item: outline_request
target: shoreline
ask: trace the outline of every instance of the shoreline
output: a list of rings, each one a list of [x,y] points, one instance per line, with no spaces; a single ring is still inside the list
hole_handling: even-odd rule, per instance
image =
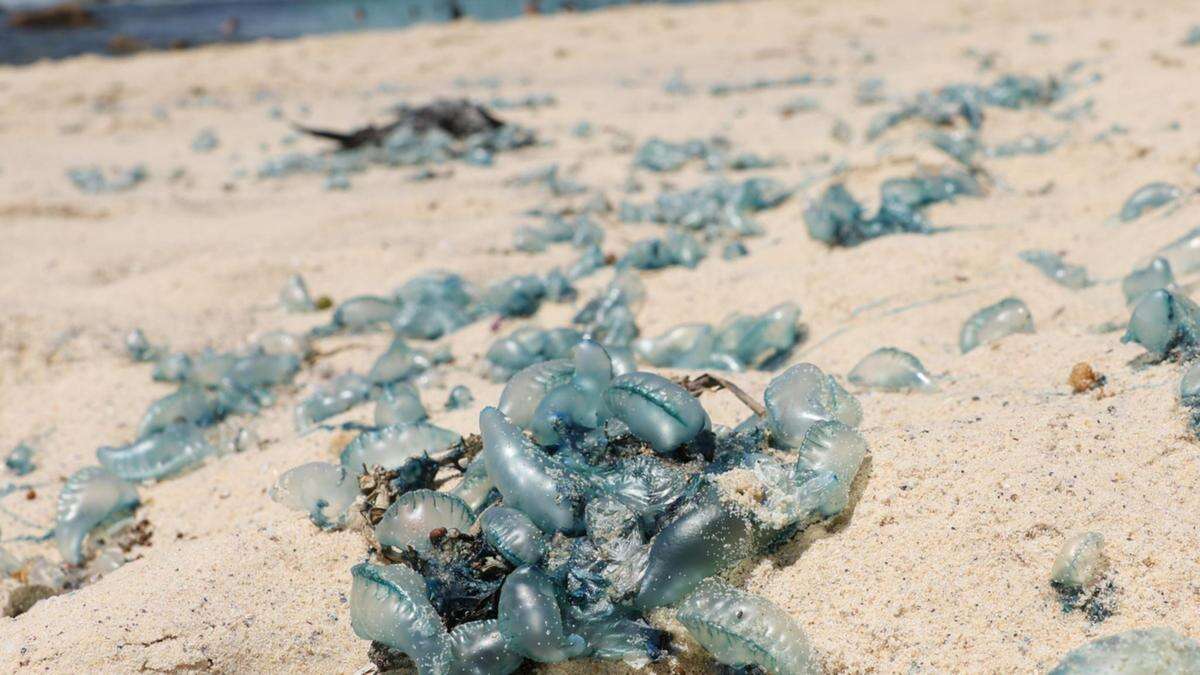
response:
[[[294,39],[307,36],[351,34],[369,31],[401,30],[462,20],[492,22],[520,19],[530,12],[527,0],[506,0],[481,4],[462,0],[359,0],[351,4],[337,0],[254,0],[250,2],[227,0],[220,2],[196,2],[130,3],[86,5],[67,2],[55,6],[68,10],[54,14],[35,8],[0,9],[0,65],[24,66],[45,59],[54,60],[90,54],[118,57],[153,51],[178,51],[220,44],[233,45]],[[639,0],[583,0],[567,10],[559,0],[549,0],[534,12],[540,14],[599,11],[635,4]],[[14,23],[41,21],[44,27],[20,27]],[[698,0],[664,0],[671,4]]]

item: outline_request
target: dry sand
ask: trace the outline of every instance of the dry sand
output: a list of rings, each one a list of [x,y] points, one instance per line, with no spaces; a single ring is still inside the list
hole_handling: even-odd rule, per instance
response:
[[[36,499],[7,496],[0,522],[5,540],[50,524],[60,481],[94,459],[95,447],[129,439],[146,404],[169,391],[121,353],[121,336],[133,325],[178,349],[235,348],[259,330],[308,328],[316,319],[270,308],[287,274],[302,272],[315,292],[339,297],[385,291],[424,269],[447,268],[480,282],[565,261],[565,249],[534,257],[510,252],[519,212],[545,201],[542,189],[506,187],[505,179],[555,160],[618,199],[631,157],[620,149],[621,134],[676,139],[724,133],[741,148],[784,157],[787,167],[757,173],[800,183],[846,160],[850,190],[867,199],[882,179],[946,160],[920,140],[921,124],[902,126],[875,144],[861,140],[873,109],[852,103],[857,82],[881,76],[893,95],[960,81],[989,82],[1002,72],[1047,75],[1078,59],[1104,78],[1071,96],[1069,104],[1094,99],[1094,118],[1063,124],[1041,111],[989,111],[984,139],[996,144],[1026,133],[1068,134],[1063,146],[1047,155],[988,161],[1002,185],[984,198],[935,207],[932,220],[963,228],[940,236],[889,236],[849,250],[827,250],[805,234],[800,212],[822,181],[760,219],[767,231],[746,258],[645,274],[650,296],[638,319],[645,333],[791,300],[801,304],[811,337],[795,356],[843,376],[863,355],[884,344],[913,351],[941,378],[939,394],[860,393],[872,457],[851,516],[819,537],[811,533],[750,569],[748,587],[788,607],[834,672],[1027,672],[1045,669],[1086,639],[1159,624],[1200,638],[1200,450],[1173,395],[1181,368],[1170,363],[1136,371],[1127,364],[1141,350],[1088,327],[1128,317],[1116,280],[1158,247],[1196,225],[1196,203],[1119,227],[1106,223],[1132,190],[1155,179],[1196,186],[1200,49],[1178,46],[1199,5],[1194,3],[1048,2],[833,3],[804,0],[672,8],[646,7],[491,25],[452,25],[111,59],[90,57],[0,72],[0,448],[41,433]],[[365,643],[353,637],[348,620],[349,568],[365,551],[356,533],[324,533],[265,497],[278,473],[304,461],[330,458],[340,439],[321,433],[297,439],[286,411],[319,377],[346,368],[365,369],[386,342],[382,335],[338,341],[351,347],[301,375],[296,391],[253,423],[267,445],[141,491],[155,535],[139,559],[93,585],[43,602],[18,619],[0,619],[0,671],[95,672],[163,671],[352,672],[367,664]],[[287,128],[255,94],[268,91],[291,117],[307,103],[311,122],[340,127],[383,116],[390,103],[492,91],[453,82],[499,76],[503,95],[552,92],[558,106],[504,114],[537,129],[552,145],[499,157],[494,169],[456,165],[453,179],[408,183],[409,171],[370,171],[345,194],[323,191],[320,177],[232,181],[230,173],[278,152]],[[1063,537],[1086,528],[1104,533],[1120,596],[1118,612],[1099,626],[1060,611],[1046,578]],[[437,423],[468,433],[500,388],[479,378],[479,359],[494,335],[481,323],[447,339],[457,359],[444,384],[468,384],[477,396],[475,409],[444,413],[445,388],[424,391]],[[1008,294],[1029,302],[1038,330],[961,356],[955,341],[964,318]],[[695,85],[808,72],[837,79],[833,85],[726,96],[666,96],[661,84],[678,70]],[[70,165],[146,163],[153,177],[132,193],[83,196],[63,176]],[[1062,250],[1103,282],[1080,292],[1057,287],[1015,256],[1026,247]],[[1066,375],[1081,360],[1109,377],[1103,395],[1071,395]],[[607,222],[609,251],[658,230]],[[820,98],[822,110],[783,119],[777,108],[799,94]],[[731,423],[743,412],[731,396],[705,396],[717,422]],[[192,153],[191,139],[206,126],[218,132],[222,146],[207,156]],[[561,326],[571,308],[551,305],[531,323]],[[759,395],[770,375],[746,374],[735,379]],[[684,187],[706,179],[698,170],[662,177]],[[849,145],[830,138],[837,118],[855,131]],[[994,54],[995,69],[984,73],[967,50]],[[568,130],[586,118],[600,131],[578,140]],[[14,553],[55,555],[48,545],[15,544]],[[1097,141],[1114,124],[1129,130]]]

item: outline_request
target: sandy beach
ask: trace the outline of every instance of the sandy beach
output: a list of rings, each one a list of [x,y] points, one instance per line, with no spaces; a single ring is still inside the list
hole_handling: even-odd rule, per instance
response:
[[[1158,625],[1200,639],[1200,447],[1176,396],[1182,365],[1130,366],[1143,349],[1097,327],[1129,320],[1119,279],[1197,224],[1200,48],[1180,44],[1200,7],[1192,2],[922,3],[759,1],[676,7],[646,6],[488,24],[466,22],[393,31],[0,68],[0,449],[35,438],[37,470],[10,482],[32,486],[0,498],[0,542],[15,555],[58,558],[52,542],[27,541],[53,526],[56,496],[68,474],[95,461],[96,447],[131,440],[146,405],[172,390],[124,354],[123,337],[134,326],[175,350],[235,349],[267,330],[307,331],[328,316],[284,313],[275,299],[293,272],[333,300],[390,291],[418,273],[445,268],[480,284],[569,263],[577,253],[563,246],[533,256],[513,250],[513,231],[548,197],[544,186],[513,186],[510,179],[549,164],[611,199],[651,200],[663,184],[692,188],[714,177],[695,164],[675,173],[637,172],[643,192],[624,195],[634,148],[653,136],[675,141],[724,135],[739,149],[783,160],[736,176],[770,176],[798,189],[785,205],[756,215],[766,235],[746,240],[749,256],[726,261],[715,248],[698,268],[642,272],[648,295],[636,318],[643,334],[795,301],[808,334],[788,363],[811,362],[842,379],[863,356],[884,345],[911,351],[937,376],[937,393],[885,393],[857,388],[870,455],[848,513],[738,571],[744,587],[781,605],[800,622],[829,673],[1045,672],[1070,650],[1099,636]],[[306,461],[336,461],[345,433],[296,434],[290,411],[316,384],[347,369],[364,372],[389,341],[385,334],[332,337],[322,358],[251,422],[263,448],[213,459],[195,471],[139,489],[153,538],[129,564],[80,589],[42,601],[18,618],[0,618],[0,672],[357,672],[371,663],[349,624],[349,569],[366,555],[356,531],[324,532],[266,496],[281,472]],[[927,216],[945,233],[892,235],[836,250],[809,238],[802,215],[838,166],[849,191],[872,204],[884,179],[953,163],[924,139],[929,126],[916,120],[868,141],[868,123],[890,103],[857,104],[858,84],[877,77],[892,101],[955,82],[989,83],[1005,73],[1043,76],[1069,71],[1078,85],[1052,111],[1090,103],[1091,113],[1064,121],[1044,108],[990,109],[980,136],[997,145],[1030,133],[1063,139],[1050,153],[987,158],[988,194],[933,206]],[[552,95],[556,105],[497,113],[538,132],[542,145],[498,155],[490,168],[453,163],[452,175],[415,183],[413,167],[354,173],[349,191],[326,191],[318,174],[257,180],[255,170],[268,156],[329,147],[315,138],[289,139],[289,120],[339,129],[386,119],[390,106],[444,97]],[[480,321],[441,340],[456,358],[421,395],[436,424],[467,434],[477,432],[479,409],[497,402],[502,386],[483,377],[483,356],[492,340],[522,325],[565,326],[579,305],[547,304],[530,320]],[[1047,576],[1064,538],[1087,529],[1103,533],[1117,600],[1116,613],[1099,623],[1061,609]],[[1010,295],[1027,302],[1037,328],[961,355],[958,330],[971,313]],[[65,176],[73,167],[145,165],[149,177],[132,191],[84,195]],[[1025,249],[1050,249],[1087,268],[1097,283],[1078,291],[1055,284],[1016,255]],[[1180,204],[1120,225],[1113,218],[1131,192],[1156,180],[1185,189]],[[710,96],[711,84],[806,74],[811,85]],[[601,217],[613,254],[664,228]],[[746,410],[721,391],[701,398],[717,424],[737,424]],[[1107,377],[1102,389],[1075,395],[1066,378],[1079,361]],[[711,665],[694,652],[650,667],[655,672],[706,672]],[[627,672],[620,663],[577,662],[539,672]],[[728,376],[757,398],[773,373],[747,372]],[[443,410],[448,388],[462,383],[476,396],[465,409]],[[819,108],[785,117],[779,109],[801,95],[818,100]],[[220,139],[214,151],[196,153],[192,139],[208,128]],[[609,281],[604,272],[579,282],[583,300]],[[695,90],[686,96],[663,90],[676,75]],[[370,420],[369,406],[336,420]],[[587,138],[571,133],[584,120],[595,129]]]

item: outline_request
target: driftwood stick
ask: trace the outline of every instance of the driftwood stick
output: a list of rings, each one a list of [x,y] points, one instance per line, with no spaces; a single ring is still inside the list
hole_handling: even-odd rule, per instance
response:
[[[727,379],[706,372],[694,378],[686,376],[676,381],[695,397],[706,391],[718,391],[722,389],[728,390],[753,412],[760,417],[767,415],[765,407],[738,386]]]

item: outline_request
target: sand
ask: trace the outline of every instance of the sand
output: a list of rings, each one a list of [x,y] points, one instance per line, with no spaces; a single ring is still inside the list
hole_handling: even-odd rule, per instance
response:
[[[0,522],[5,541],[49,525],[61,480],[94,460],[96,446],[129,440],[146,405],[169,390],[122,354],[121,337],[133,325],[177,349],[235,348],[261,330],[309,328],[318,317],[287,315],[271,305],[288,274],[302,272],[315,292],[339,298],[389,290],[420,271],[444,267],[481,282],[568,261],[565,248],[532,258],[510,250],[519,212],[546,200],[542,188],[505,186],[506,179],[553,161],[618,199],[630,162],[626,141],[726,134],[740,148],[785,158],[786,167],[756,172],[805,186],[792,201],[759,217],[767,236],[749,241],[750,257],[644,274],[650,295],[637,320],[648,335],[685,321],[720,321],[730,310],[761,311],[784,300],[800,303],[810,336],[794,357],[842,376],[864,355],[885,344],[912,351],[938,376],[938,394],[859,392],[871,454],[849,514],[744,570],[747,587],[785,606],[801,622],[831,672],[1024,672],[1044,670],[1085,640],[1137,627],[1166,626],[1199,638],[1200,450],[1174,397],[1181,366],[1130,367],[1141,349],[1090,327],[1128,318],[1117,280],[1154,250],[1196,225],[1196,202],[1119,227],[1109,222],[1129,192],[1152,180],[1195,186],[1200,49],[1178,45],[1197,5],[1167,1],[1145,9],[1121,2],[831,3],[804,0],[627,9],[489,25],[471,23],[111,59],[89,57],[0,71],[0,448],[40,434],[35,498],[5,497]],[[315,382],[345,368],[365,369],[387,342],[383,335],[332,340],[347,348],[303,373],[277,406],[252,422],[265,446],[141,490],[154,538],[136,560],[91,586],[41,602],[18,619],[0,619],[0,672],[353,672],[369,664],[348,620],[349,569],[366,551],[355,532],[325,533],[266,498],[278,474],[304,461],[331,458],[344,437],[294,434],[288,410]],[[947,161],[908,124],[869,144],[862,133],[877,108],[853,104],[856,83],[880,76],[893,96],[958,81],[989,82],[1002,72],[1048,75],[1076,60],[1103,78],[1070,95],[1068,105],[1094,100],[1094,116],[1065,124],[1040,111],[989,111],[983,138],[994,144],[1032,133],[1067,135],[1054,153],[987,161],[999,183],[987,196],[932,208],[933,223],[958,228],[935,236],[895,236],[832,251],[808,238],[800,214],[834,162],[846,161],[848,188],[869,201],[881,180]],[[413,184],[404,169],[355,175],[350,192],[325,192],[317,175],[263,182],[230,178],[283,148],[286,123],[266,115],[278,103],[291,118],[337,127],[385,117],[388,105],[448,95],[493,96],[493,90],[453,82],[500,77],[500,94],[553,93],[557,106],[503,113],[538,130],[552,144],[499,157],[492,169],[455,165],[453,178]],[[1099,625],[1060,610],[1047,576],[1064,537],[1084,529],[1103,533],[1119,596],[1117,613]],[[424,397],[438,424],[471,433],[479,407],[498,399],[499,387],[481,378],[480,359],[495,335],[482,323],[446,339],[458,361]],[[1038,330],[960,356],[956,335],[970,313],[1011,294],[1029,303]],[[661,85],[677,71],[695,85],[812,72],[834,84],[726,96],[669,96]],[[82,196],[64,177],[69,166],[142,163],[152,172],[147,184],[118,195]],[[1054,285],[1015,255],[1028,247],[1063,251],[1101,282],[1078,292]],[[1102,393],[1071,394],[1067,374],[1083,360],[1108,378]],[[704,396],[716,422],[734,423],[744,410],[726,393]],[[605,251],[659,231],[611,221]],[[467,384],[477,396],[471,409],[444,413],[441,404],[453,384]],[[644,179],[647,199],[660,181],[688,187],[708,178],[692,170]],[[817,97],[822,110],[783,118],[778,107],[801,94]],[[204,127],[216,130],[222,145],[209,155],[193,154],[190,141]],[[529,323],[562,326],[572,309],[552,304]],[[47,544],[7,543],[19,555],[57,556]],[[737,374],[743,388],[759,396],[770,374]],[[847,145],[829,134],[839,118],[854,131]],[[569,129],[585,118],[599,130],[587,140]],[[993,54],[994,68],[984,73],[968,50]],[[595,672],[595,663],[558,669]]]

